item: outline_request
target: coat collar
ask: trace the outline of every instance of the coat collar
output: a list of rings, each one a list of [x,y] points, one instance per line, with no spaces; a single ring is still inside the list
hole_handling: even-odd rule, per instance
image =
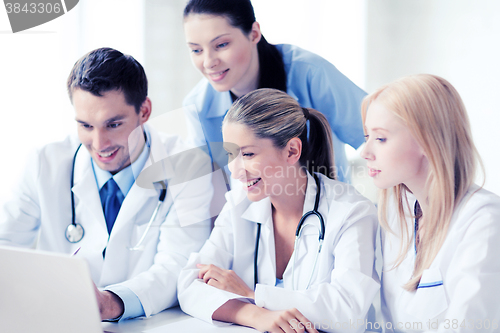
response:
[[[135,184],[142,188],[149,189],[155,189],[155,185],[160,181],[166,180],[167,182],[174,174],[174,170],[172,158],[175,158],[175,153],[180,153],[170,149],[167,152],[167,148],[161,143],[161,139],[158,133],[145,125],[145,129],[148,135],[150,142],[150,154],[143,167],[142,170],[134,170],[134,174],[138,175]]]
[[[131,217],[142,212],[140,212],[149,200],[156,200],[159,196],[157,181],[166,179],[164,178],[154,179],[153,181],[145,186],[135,181],[123,202],[113,228],[112,235],[120,229],[128,224]],[[173,169],[172,165],[169,159],[166,158],[168,154],[162,142],[158,133],[150,128],[146,125],[144,125],[144,130],[147,134],[150,145],[150,151],[149,156],[141,170],[134,170],[134,174],[139,174],[139,177],[147,168],[158,164],[157,162],[162,161],[162,164],[166,173]],[[139,126],[136,130],[143,130]]]
[[[267,197],[257,202],[251,202],[250,204],[240,217],[251,222],[260,223],[267,226],[272,227],[272,208],[270,200],[271,198]]]
[[[308,212],[313,210],[316,197],[317,189],[316,183],[314,177],[307,171],[308,180],[307,182],[305,199],[303,209],[303,215],[305,215],[307,211]],[[321,180],[320,182],[320,187],[321,185]],[[318,177],[320,177],[319,174]]]

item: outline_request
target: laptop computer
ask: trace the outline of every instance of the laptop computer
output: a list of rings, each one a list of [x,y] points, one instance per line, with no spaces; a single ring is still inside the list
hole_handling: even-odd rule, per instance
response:
[[[44,333],[70,332],[75,333],[103,333],[101,321],[92,281],[87,263],[84,259],[67,255],[38,251],[5,247],[0,247],[0,332],[5,333],[33,332]]]

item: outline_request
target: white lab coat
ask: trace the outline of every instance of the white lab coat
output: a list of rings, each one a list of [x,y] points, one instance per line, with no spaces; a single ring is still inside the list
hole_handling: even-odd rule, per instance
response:
[[[316,325],[329,332],[364,332],[364,320],[375,295],[379,289],[379,280],[374,268],[375,237],[377,226],[376,210],[373,204],[361,195],[352,186],[321,176],[321,191],[319,211],[324,217],[326,226],[324,243],[310,287],[305,291],[318,249],[319,221],[315,216],[307,219],[298,245],[295,270],[295,286],[292,286],[292,257],[283,274],[284,288],[275,287],[276,279],[275,248],[270,198],[265,198],[257,202],[249,201],[240,186],[226,194],[227,202],[215,223],[211,236],[199,253],[192,254],[187,265],[180,273],[178,287],[179,302],[183,311],[206,322],[218,324],[211,319],[214,312],[230,299],[244,299],[242,296],[221,290],[206,284],[197,278],[198,270],[196,264],[213,264],[224,269],[232,269],[252,289],[254,285],[254,254],[257,224],[262,224],[258,257],[258,283],[255,290],[255,304],[270,310],[282,310],[296,308]],[[316,193],[316,185],[313,177],[309,174],[303,213],[313,210]],[[344,328],[335,327],[335,323],[344,324]]]
[[[81,246],[78,256],[83,257],[88,261],[93,280],[98,287],[111,287],[115,284],[121,284],[134,292],[141,302],[146,316],[157,313],[168,307],[177,304],[176,283],[179,271],[186,264],[189,254],[200,249],[210,233],[209,206],[212,193],[209,175],[190,182],[168,186],[167,195],[155,221],[144,242],[144,251],[131,251],[127,247],[134,247],[142,236],[159,200],[159,189],[139,187],[136,181],[124,199],[109,239],[98,190],[91,164],[91,156],[85,147],[81,147],[75,159],[74,191],[76,212],[76,222],[81,224],[86,232],[80,242],[72,244],[65,237],[65,230],[71,222],[71,208],[70,183],[73,157],[80,141],[75,137],[69,137],[65,140],[47,145],[32,156],[22,179],[12,200],[4,206],[0,220],[0,245],[31,247],[38,236],[37,249],[71,254]],[[186,149],[177,137],[161,135],[152,129],[147,129],[150,134],[151,143],[150,157],[144,167],[145,171],[153,161],[160,162],[169,178],[181,178],[187,174],[205,172],[206,168],[211,168],[208,157],[174,155]],[[106,256],[103,260],[103,251],[106,247]],[[174,159],[164,159],[172,156],[178,157]]]
[[[402,287],[410,278],[413,272],[415,256],[414,240],[406,257],[400,266],[391,270],[398,254],[400,243],[400,231],[394,209],[389,210],[388,221],[397,234],[382,232],[382,250],[384,259],[382,279],[382,311],[386,328],[395,328],[394,332],[419,332],[429,330],[443,332],[483,332],[498,331],[500,324],[500,259],[500,197],[474,185],[457,207],[452,218],[446,239],[429,269],[425,270],[420,282],[421,287],[415,292],[405,291]],[[415,221],[408,215],[407,221],[409,230],[413,230]],[[410,196],[410,207],[414,208],[415,198]]]

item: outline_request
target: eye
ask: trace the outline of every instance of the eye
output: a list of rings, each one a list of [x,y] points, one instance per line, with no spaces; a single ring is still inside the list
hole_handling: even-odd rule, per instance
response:
[[[120,123],[111,123],[107,126],[110,128],[116,128],[120,126],[122,124]]]
[[[195,54],[197,54],[201,53],[202,50],[200,49],[192,49],[191,52]]]
[[[81,126],[85,129],[90,129],[93,127],[91,125],[87,124],[82,124],[81,122],[80,126]]]
[[[364,135],[365,142],[368,141],[369,135]]]
[[[386,142],[387,139],[385,138],[376,138],[376,140],[383,143]]]
[[[224,48],[225,47],[230,43],[226,42],[224,43],[219,44],[218,43],[217,48]]]
[[[250,157],[254,156],[254,153],[243,153],[242,155],[245,157]]]

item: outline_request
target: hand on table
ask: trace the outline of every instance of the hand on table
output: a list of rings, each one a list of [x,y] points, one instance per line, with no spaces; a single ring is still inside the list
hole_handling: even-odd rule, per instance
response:
[[[213,286],[219,289],[227,291],[253,299],[255,296],[254,291],[248,287],[244,281],[232,270],[226,270],[218,267],[214,265],[207,265],[199,264],[196,266],[200,269],[198,277],[203,280],[206,284]]]
[[[115,294],[109,291],[100,291],[94,283],[94,288],[99,309],[102,320],[114,319],[119,317],[123,314],[124,310],[124,305],[122,300]]]
[[[262,332],[279,333],[302,333],[306,332],[311,333],[319,333],[314,327],[314,324],[307,319],[301,312],[294,308],[280,311],[272,311],[261,308],[262,311],[255,317],[255,328]]]
[[[248,303],[233,299],[224,304],[213,313],[212,319],[221,321],[234,323],[245,326],[252,327],[262,332],[279,333],[319,333],[314,327],[314,324],[307,319],[301,312],[294,308],[280,311],[271,311],[267,309],[259,307],[254,304]]]

